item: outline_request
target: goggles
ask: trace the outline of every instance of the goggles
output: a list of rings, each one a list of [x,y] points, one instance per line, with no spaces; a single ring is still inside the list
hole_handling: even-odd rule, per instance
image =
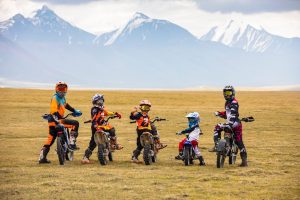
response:
[[[98,100],[94,103],[97,105],[103,105],[104,104],[104,100],[102,99]]]
[[[61,92],[67,92],[67,86],[65,85],[59,85],[56,87],[56,91]]]
[[[196,122],[198,120],[195,118],[189,117],[188,120],[188,122]]]
[[[232,91],[226,90],[228,91],[224,91],[224,95],[226,96],[230,96],[234,93]]]
[[[148,105],[141,105],[140,108],[142,111],[149,111],[150,110],[150,106]]]

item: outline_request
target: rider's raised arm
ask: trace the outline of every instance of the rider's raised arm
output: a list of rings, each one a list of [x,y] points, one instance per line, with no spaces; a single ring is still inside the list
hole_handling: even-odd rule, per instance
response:
[[[132,120],[136,120],[141,119],[139,118],[143,115],[141,113],[136,111],[132,111],[129,118]]]

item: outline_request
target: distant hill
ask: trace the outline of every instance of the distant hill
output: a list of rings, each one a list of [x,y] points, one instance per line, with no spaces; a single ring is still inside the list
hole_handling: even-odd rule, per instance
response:
[[[18,14],[7,20],[0,23],[0,79],[10,81],[37,83],[53,83],[62,79],[71,84],[83,87],[102,88],[190,88],[204,86],[214,87],[229,84],[247,87],[287,85],[299,85],[300,64],[298,56],[299,52],[299,38],[290,39],[272,35],[263,30],[257,30],[249,25],[239,26],[233,21],[222,30],[217,27],[212,28],[208,33],[199,39],[183,28],[166,20],[153,19],[142,13],[135,13],[131,19],[121,27],[113,31],[96,36],[72,25],[58,16],[48,7],[44,6],[36,11],[31,19]]]

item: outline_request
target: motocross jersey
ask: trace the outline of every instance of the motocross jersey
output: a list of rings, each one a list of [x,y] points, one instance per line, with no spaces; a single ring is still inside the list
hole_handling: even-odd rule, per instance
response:
[[[54,126],[58,124],[60,119],[62,119],[64,115],[65,111],[65,109],[69,110],[69,111],[73,112],[76,110],[67,103],[65,97],[61,98],[56,94],[55,93],[52,97],[50,107],[50,114],[51,116],[48,121],[48,125],[50,126]]]
[[[227,119],[227,122],[230,126],[235,127],[239,124],[240,124],[239,115],[239,106],[238,101],[234,98],[233,100],[227,101],[225,103],[225,112],[223,112],[224,118]]]
[[[137,125],[137,129],[139,130],[143,130],[147,129],[148,130],[152,130],[151,125],[150,116],[146,113],[142,114],[144,113],[138,112],[132,112],[130,116],[131,121],[132,120],[136,120]]]
[[[94,106],[93,108],[92,106],[91,113],[92,123],[92,127],[102,126],[107,129],[113,128],[112,127],[109,123],[105,122],[105,117],[108,116],[114,115],[116,113],[108,111],[103,108],[101,108]]]
[[[198,141],[199,139],[199,137],[202,132],[198,124],[197,126],[191,127],[193,128],[188,128],[180,132],[183,134],[188,133],[189,133],[189,139],[187,140],[191,141],[195,140]]]

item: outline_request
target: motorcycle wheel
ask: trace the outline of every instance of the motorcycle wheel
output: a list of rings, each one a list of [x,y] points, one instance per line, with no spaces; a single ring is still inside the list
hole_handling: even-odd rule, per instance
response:
[[[145,163],[145,165],[150,165],[152,161],[151,154],[151,146],[148,144],[146,144],[144,148],[143,154],[143,158]]]
[[[217,151],[217,168],[223,168],[224,167],[225,157],[224,152],[223,154],[220,150],[218,153]]]
[[[232,155],[232,164],[235,164],[236,160],[236,156],[237,157],[235,154],[233,157]]]
[[[64,165],[65,159],[65,152],[63,144],[64,143],[63,140],[62,136],[61,136],[57,138],[57,153],[60,165]]]
[[[151,157],[152,159],[152,161],[154,164],[157,160],[156,154],[153,154],[155,155]]]
[[[185,166],[188,166],[190,163],[191,158],[189,157],[191,157],[190,154],[190,148],[188,147],[184,149],[184,155],[183,153],[184,157],[184,162]]]
[[[105,165],[107,164],[107,160],[105,154],[105,148],[104,144],[99,144],[98,147],[98,159],[101,165]]]
[[[231,154],[229,157],[229,165],[233,164],[233,156]]]
[[[109,151],[108,155],[109,161],[113,161],[113,156],[111,151]]]

